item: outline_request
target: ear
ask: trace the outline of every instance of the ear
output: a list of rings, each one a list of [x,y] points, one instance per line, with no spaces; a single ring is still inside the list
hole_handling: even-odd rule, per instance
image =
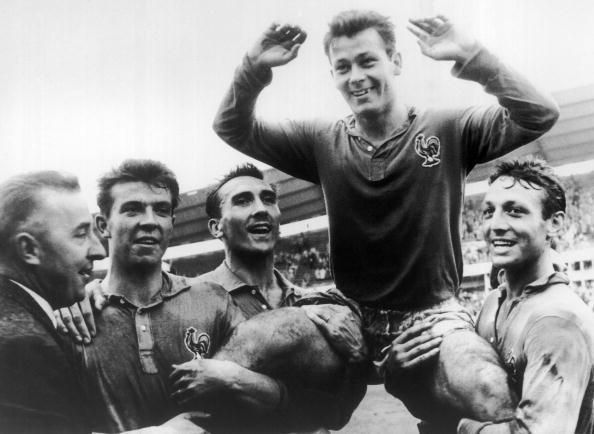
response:
[[[557,211],[550,216],[546,221],[547,238],[549,239],[560,234],[564,228],[565,222],[565,213],[562,211]]]
[[[220,220],[218,219],[213,219],[215,218],[208,220],[208,227],[209,231],[213,237],[218,239],[222,238],[223,234],[222,230],[220,228]]]
[[[391,58],[392,64],[394,65],[393,68],[393,72],[396,76],[401,74],[402,66],[402,57],[400,52],[395,51],[392,55]]]
[[[41,262],[41,248],[40,244],[36,238],[32,235],[26,232],[22,232],[17,234],[14,238],[16,246],[17,255],[22,261],[30,265],[39,265]]]
[[[107,220],[105,216],[101,214],[97,214],[96,216],[95,214],[95,224],[100,234],[103,238],[109,238],[112,236],[107,228]]]

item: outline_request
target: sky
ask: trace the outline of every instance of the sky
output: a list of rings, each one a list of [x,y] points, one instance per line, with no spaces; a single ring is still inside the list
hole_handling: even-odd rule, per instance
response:
[[[450,75],[451,62],[435,62],[422,56],[413,36],[406,29],[406,19],[443,13],[546,91],[552,92],[594,83],[594,1],[590,0],[298,0],[6,0],[0,0],[0,180],[19,172],[46,169],[64,170],[78,175],[93,210],[96,178],[126,158],[151,158],[163,161],[177,174],[182,192],[206,186],[247,157],[229,148],[213,133],[211,125],[219,103],[241,58],[271,21],[298,23],[309,33],[297,59],[283,67],[274,69],[274,81],[262,94],[257,108],[259,115],[272,119],[324,117],[334,119],[348,114],[348,109],[333,85],[321,42],[331,16],[344,9],[371,8],[392,17],[397,27],[397,46],[405,62],[398,84],[401,96],[408,104],[446,106],[490,103],[478,84],[457,80]]]

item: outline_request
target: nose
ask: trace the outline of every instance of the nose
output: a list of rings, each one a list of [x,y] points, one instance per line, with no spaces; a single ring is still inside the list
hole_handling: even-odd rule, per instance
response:
[[[363,69],[358,66],[355,64],[356,65],[352,65],[350,72],[349,81],[351,83],[356,83],[362,81],[365,77],[365,75]]]
[[[140,222],[140,226],[144,227],[146,230],[147,226],[149,228],[153,228],[157,227],[157,219],[154,211],[152,207],[147,207],[144,212],[142,218]]]
[[[106,253],[105,249],[99,239],[94,232],[91,232],[90,237],[90,244],[87,256],[89,260],[100,260],[106,257]]]
[[[265,203],[259,198],[256,198],[254,201],[254,213],[267,212],[267,207]]]
[[[484,227],[485,237],[492,233],[495,235],[501,235],[505,233],[508,228],[508,223],[505,214],[500,210],[495,210],[491,218],[484,221]]]

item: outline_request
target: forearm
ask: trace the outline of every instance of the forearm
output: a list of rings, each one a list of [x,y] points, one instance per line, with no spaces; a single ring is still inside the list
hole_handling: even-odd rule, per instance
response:
[[[551,96],[541,92],[520,74],[506,66],[495,56],[483,47],[477,46],[476,50],[465,63],[456,62],[451,73],[458,78],[475,81],[481,84],[486,92],[497,97],[500,105],[508,111],[510,119],[519,127],[526,131],[532,140],[543,134],[553,126],[558,118],[559,112],[558,106]]]
[[[246,56],[236,71],[231,85],[220,106],[213,124],[214,131],[229,145],[241,152],[291,175],[314,183],[319,182],[313,144],[315,140],[319,141],[319,131],[317,123],[302,121],[267,122],[256,118],[255,107],[258,96],[264,87],[269,84],[272,78],[271,68],[255,68]]]
[[[256,101],[261,91],[271,82],[272,72],[270,68],[263,68],[257,69],[253,67],[247,56],[244,56],[241,64],[236,70],[231,84],[220,105],[213,124],[213,129],[226,143],[240,150],[247,140],[252,131]]]
[[[240,407],[246,414],[259,415],[267,414],[276,411],[283,399],[283,394],[282,385],[274,379],[266,375],[258,373],[242,367],[238,365],[236,374],[230,378],[226,379],[228,390],[233,398],[234,404]]]

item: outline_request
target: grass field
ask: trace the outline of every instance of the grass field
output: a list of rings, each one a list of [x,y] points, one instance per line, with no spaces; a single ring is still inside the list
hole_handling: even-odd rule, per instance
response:
[[[418,434],[418,430],[416,426],[418,420],[411,416],[401,402],[387,393],[382,385],[369,386],[366,396],[356,410],[347,426],[339,431],[333,431],[342,434],[383,434],[387,433],[400,434]]]

